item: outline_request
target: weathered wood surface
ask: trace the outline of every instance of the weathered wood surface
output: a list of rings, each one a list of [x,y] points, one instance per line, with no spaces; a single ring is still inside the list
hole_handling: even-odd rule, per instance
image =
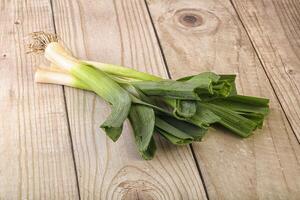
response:
[[[113,0],[89,0],[26,0],[2,0],[0,4],[0,183],[0,199],[200,199],[243,199],[297,199],[300,195],[300,146],[295,136],[299,134],[299,52],[299,2],[290,0],[240,0],[211,1],[201,0]],[[156,158],[151,162],[142,161],[136,151],[129,123],[125,125],[123,134],[117,143],[111,142],[98,127],[110,111],[108,105],[91,93],[69,88],[50,85],[38,85],[33,83],[34,68],[42,59],[26,54],[24,38],[28,33],[38,30],[57,32],[73,52],[80,57],[111,63],[121,64],[166,77],[168,70],[172,79],[206,70],[212,70],[219,73],[238,73],[237,85],[240,92],[250,95],[264,96],[271,99],[271,112],[263,129],[255,132],[254,136],[243,140],[221,129],[212,129],[203,142],[192,145],[196,158],[194,158],[190,147],[176,148],[158,137],[158,152]],[[169,68],[165,66],[163,56]],[[197,168],[197,163],[200,167],[200,173]],[[158,40],[161,42],[162,52]]]
[[[233,0],[236,9],[245,27],[256,50],[264,68],[275,90],[281,104],[300,143],[300,69],[300,0],[258,0],[254,1],[240,0]]]
[[[42,60],[34,56],[25,54],[26,48],[24,40],[27,35],[33,31],[40,30],[53,31],[51,8],[49,2],[45,0],[39,0],[25,1],[21,0],[5,1],[0,1],[0,98],[0,199],[76,199],[78,194],[73,160],[62,88],[61,86],[39,85],[34,84],[33,79],[35,66]]]
[[[114,144],[99,127],[110,111],[107,105],[98,97],[90,93],[67,88],[66,95],[71,127],[71,131],[75,152],[75,157],[79,180],[80,195],[82,199],[156,199],[206,199],[204,189],[196,165],[189,147],[181,147],[177,148],[167,143],[162,139],[158,139],[157,145],[158,151],[154,160],[146,162],[140,159],[135,147],[131,129],[127,123],[120,139]],[[122,64],[143,71],[166,77],[166,72],[161,55],[145,5],[143,0],[91,1],[88,5],[85,1],[53,0],[53,11],[57,32],[75,54],[81,57],[108,63]]]
[[[210,199],[297,199],[300,195],[300,147],[282,110],[268,80],[243,27],[229,1],[184,0],[180,1],[170,0],[148,0],[149,7],[172,78],[176,78],[197,73],[201,71],[210,70],[220,73],[238,73],[237,85],[240,92],[247,95],[265,96],[271,99],[271,113],[267,119],[263,129],[255,132],[254,136],[242,140],[220,129],[210,131],[204,141],[193,145]]]

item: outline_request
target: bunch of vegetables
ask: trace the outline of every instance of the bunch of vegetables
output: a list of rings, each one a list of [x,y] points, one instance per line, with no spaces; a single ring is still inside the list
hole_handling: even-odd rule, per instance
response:
[[[47,67],[41,66],[36,70],[35,82],[58,84],[91,91],[97,94],[111,105],[111,112],[101,127],[114,142],[120,137],[124,121],[128,118],[131,123],[137,148],[141,156],[147,160],[153,158],[156,148],[154,134],[159,134],[173,144],[178,145],[184,145],[201,140],[211,125],[220,124],[241,137],[248,137],[257,128],[262,128],[264,118],[269,110],[269,99],[241,95],[237,94],[235,83],[236,75],[219,75],[212,72],[206,72],[176,80],[169,80],[121,66],[77,59],[59,42],[57,37],[53,34],[41,32],[36,32],[32,34],[33,41],[29,46],[31,52],[43,52],[45,57],[51,64]]]

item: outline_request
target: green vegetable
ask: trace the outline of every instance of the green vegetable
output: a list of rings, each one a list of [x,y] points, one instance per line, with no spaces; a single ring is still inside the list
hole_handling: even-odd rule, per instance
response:
[[[211,72],[205,72],[197,75],[184,77],[177,80],[168,80],[146,73],[116,65],[80,60],[71,55],[61,44],[57,42],[57,36],[40,32],[33,34],[34,42],[29,46],[33,52],[45,51],[45,56],[51,63],[51,68],[39,68],[35,75],[35,82],[59,84],[92,91],[111,104],[111,113],[101,126],[114,142],[121,136],[124,120],[128,117],[132,126],[135,141],[138,151],[143,158],[147,160],[154,158],[156,147],[154,134],[158,133],[172,144],[179,145],[185,145],[202,139],[211,125],[220,124],[241,137],[249,137],[256,128],[262,128],[263,122],[269,111],[269,99],[239,95],[236,90],[235,75],[221,75]]]
[[[142,105],[132,105],[129,116],[130,121],[132,125],[135,139],[138,150],[143,158],[147,160],[152,159],[155,153],[156,147],[155,142],[153,138],[153,135],[155,123],[155,115],[153,109],[149,107]]]
[[[193,116],[194,115],[195,115],[197,107],[197,103],[196,101],[188,100],[176,100],[175,114],[179,117],[188,118]]]
[[[173,117],[167,116],[159,116],[159,119],[163,120],[171,126],[192,137],[194,141],[201,141],[201,140],[207,131],[207,128],[203,128],[195,125],[191,123],[185,121],[179,120]],[[169,131],[167,130],[166,130],[167,132]]]
[[[137,71],[133,69],[124,67],[117,65],[102,63],[93,61],[89,61],[85,60],[81,62],[83,62],[88,64],[89,65],[93,66],[98,69],[112,75],[117,75],[115,76],[122,77],[131,78],[137,80],[142,80],[157,81],[162,80],[162,78],[146,73]]]
[[[184,132],[180,130],[163,120],[158,117],[156,117],[155,124],[157,128],[157,131],[160,133],[172,143],[175,144],[179,145],[188,144],[192,142],[193,141],[193,137]]]
[[[175,81],[175,80],[148,81],[139,81],[131,83],[138,88],[145,94],[151,96],[160,96],[178,99],[181,100],[199,100],[210,99],[218,97],[228,97],[231,93],[232,85],[229,81],[225,80],[218,81],[221,77],[211,72],[206,72],[198,75]]]
[[[190,122],[200,127],[207,129],[210,125],[220,121],[221,119],[221,118],[208,108],[206,107],[202,104],[198,102],[197,106],[197,110],[195,115],[189,119]]]
[[[242,116],[227,108],[221,107],[223,106],[216,105],[212,103],[202,103],[200,104],[210,110],[217,115],[221,119],[217,122],[234,132],[243,137],[247,137],[259,126],[255,122]]]
[[[123,89],[103,72],[94,68],[90,66],[84,65],[78,65],[70,70],[71,74],[77,77],[89,87],[94,92],[112,105],[111,113],[105,121],[101,126],[105,131],[108,136],[114,141],[115,141],[120,137],[124,120],[127,118],[130,109],[131,103],[131,99],[128,93]]]

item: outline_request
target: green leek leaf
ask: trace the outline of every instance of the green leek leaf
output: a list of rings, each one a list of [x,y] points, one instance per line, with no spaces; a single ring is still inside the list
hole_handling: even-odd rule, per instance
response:
[[[215,123],[221,121],[221,118],[209,109],[204,106],[200,103],[197,104],[197,109],[196,113],[193,117],[189,119],[190,122],[200,127],[205,128],[207,129],[210,125]]]
[[[210,102],[211,103],[221,106],[240,113],[253,113],[262,114],[263,116],[267,115],[269,111],[268,100],[263,98],[245,96],[239,95],[235,95],[237,96],[232,96],[227,98],[217,99]]]
[[[185,100],[166,98],[162,98],[165,103],[169,106],[170,106],[173,111],[173,115],[177,118],[180,119],[184,119],[192,117],[196,112],[197,106],[197,101],[189,100]]]
[[[156,131],[159,133],[166,139],[170,142],[175,145],[184,145],[192,143],[192,140],[190,139],[185,139],[179,138],[173,135],[172,132],[167,132],[162,129],[158,128],[156,128]]]
[[[164,121],[164,122],[168,123],[168,125],[173,127],[180,131],[185,133],[185,135],[188,135],[192,137],[194,141],[200,141],[203,137],[207,131],[207,128],[205,128],[199,127],[191,123],[177,119],[173,117],[167,116],[159,116],[159,119]],[[163,129],[167,132],[172,132],[172,129],[171,129],[165,128],[167,129]],[[180,138],[178,135],[176,137]]]
[[[188,99],[186,100],[200,99],[194,91],[195,87],[192,85],[184,82],[180,82],[171,80],[163,80],[161,81],[155,81],[157,82],[149,81],[141,81],[133,83],[133,85],[141,90],[145,95],[161,96],[180,99]]]
[[[155,115],[153,109],[149,107],[143,105],[133,104],[131,107],[129,115],[129,119],[133,128],[134,136],[135,136],[135,140],[138,150],[143,158],[147,160],[153,158],[155,151],[156,148],[155,143],[153,139],[153,134],[155,123]]]
[[[105,121],[101,126],[105,131],[108,136],[114,141],[115,141],[120,137],[122,130],[124,120],[127,118],[131,105],[131,99],[127,91],[123,89],[114,81],[105,74],[105,73],[90,66],[82,64],[72,68],[71,73],[76,77],[82,81],[94,92],[112,105],[112,109],[110,114]]]
[[[188,100],[176,100],[176,106],[173,112],[174,112],[174,114],[180,118],[189,118],[196,114],[197,107],[197,103],[196,101]]]
[[[213,112],[219,117],[222,119],[218,122],[235,133],[243,137],[247,137],[258,127],[257,123],[240,115],[233,111],[225,107],[219,106],[221,105],[216,105],[212,103],[201,103],[202,105]]]
[[[218,81],[221,77],[211,72],[206,72],[198,75],[186,78],[180,79],[176,81],[172,80],[150,81],[140,81],[131,83],[136,87],[139,88],[144,94],[152,96],[161,96],[178,99],[185,100],[198,100],[221,96],[224,97],[231,95],[232,86],[231,82],[225,80]]]
[[[269,99],[258,97],[252,96],[238,95],[234,95],[236,96],[232,96],[228,97],[228,100],[244,103],[252,105],[261,106],[268,106],[269,102]]]
[[[219,75],[220,77],[219,82],[224,82],[222,81],[229,83],[231,86],[231,91],[229,95],[228,96],[238,95],[237,94],[237,92],[235,83],[236,75],[233,75],[229,74],[227,75]]]
[[[193,137],[180,130],[173,126],[168,123],[164,120],[159,117],[156,117],[155,122],[156,130],[157,130],[172,143],[177,145],[188,144],[192,142],[193,141]]]

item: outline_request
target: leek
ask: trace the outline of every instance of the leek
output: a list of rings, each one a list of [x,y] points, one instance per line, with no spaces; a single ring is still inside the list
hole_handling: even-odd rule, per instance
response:
[[[153,75],[117,65],[78,59],[62,46],[55,35],[42,32],[32,33],[33,41],[29,46],[31,52],[43,52],[46,59],[51,63],[49,67],[42,66],[37,69],[35,76],[35,82],[65,85],[94,92],[111,104],[112,111],[101,126],[109,137],[115,142],[120,136],[122,131],[124,120],[128,117],[132,127],[137,150],[144,159],[148,160],[153,158],[156,150],[154,135],[158,133],[168,141],[176,145],[183,145],[202,140],[211,125],[220,124],[241,137],[249,137],[255,129],[262,128],[264,119],[269,112],[268,99],[258,97],[244,96],[237,93],[235,82],[236,75],[221,75],[211,72],[206,72],[191,76],[184,77],[177,80],[167,80]]]
[[[129,113],[131,104],[131,99],[128,93],[123,89],[114,81],[107,75],[103,72],[92,67],[79,60],[73,56],[59,43],[57,38],[51,34],[36,32],[38,33],[33,33],[33,42],[29,47],[34,51],[44,51],[45,58],[55,65],[59,67],[60,69],[69,73],[83,82],[94,92],[112,105],[112,109],[111,113],[105,121],[101,126],[105,131],[108,136],[114,141],[118,139],[121,134],[124,120],[126,119]]]
[[[146,95],[155,96],[160,96],[178,99],[185,100],[201,100],[209,98],[222,97],[226,97],[230,95],[231,91],[231,83],[225,80],[218,81],[221,77],[214,73],[210,72],[206,72],[189,78],[190,79],[181,79],[176,81],[172,80],[150,81],[143,81],[133,82],[132,84],[136,87],[143,91]]]
[[[155,122],[155,115],[153,109],[149,107],[142,105],[132,105],[129,115],[129,119],[133,128],[133,131],[136,143],[138,150],[143,158],[147,160],[152,159],[155,153],[156,149],[156,147],[155,142],[153,137]]]
[[[110,64],[103,63],[92,61],[83,60],[83,62],[95,67],[96,68],[109,74],[115,75],[121,77],[125,77],[134,79],[138,80],[151,81],[157,81],[162,80],[162,78],[146,73],[137,71],[133,69],[124,67],[122,66]]]

